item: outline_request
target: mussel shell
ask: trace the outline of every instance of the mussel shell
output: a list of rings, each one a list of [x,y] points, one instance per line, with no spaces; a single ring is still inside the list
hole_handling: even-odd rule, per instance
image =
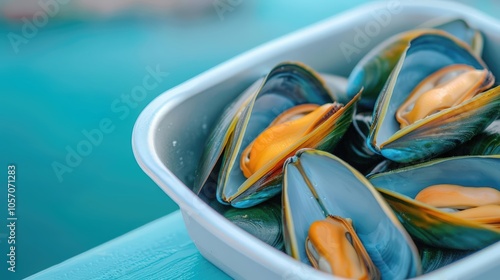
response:
[[[269,245],[274,247],[279,250],[283,250],[283,241],[281,205],[279,202],[270,201],[254,207],[242,209],[236,208],[232,208],[223,213],[225,217],[236,225]]]
[[[423,189],[431,185],[440,184],[452,184],[473,187],[479,187],[488,186],[500,190],[500,179],[498,175],[500,168],[500,155],[491,155],[489,156],[469,156],[438,159],[424,163],[370,176],[369,180],[384,197],[396,213],[408,232],[415,238],[428,245],[445,248],[465,250],[476,250],[500,241],[500,230],[472,221],[465,220],[413,199]]]
[[[440,248],[429,246],[417,244],[418,249],[421,257],[423,274],[428,273],[445,266],[464,258],[476,252],[475,250],[457,250]]]
[[[222,214],[226,211],[232,208],[233,207],[219,203],[217,199],[216,198],[217,180],[217,176],[216,172],[212,172],[198,195],[199,198],[201,199],[213,209],[217,211],[218,213]],[[216,170],[217,168],[219,166],[216,166]]]
[[[205,184],[211,173],[213,173],[216,165],[228,141],[245,106],[261,87],[264,78],[260,78],[248,88],[233,102],[229,106],[225,108],[215,127],[211,132],[208,138],[195,175],[193,191],[197,194],[199,194]]]
[[[359,95],[354,98],[342,108],[327,118],[324,122],[311,132],[296,142],[286,150],[254,173],[248,179],[244,177],[239,165],[242,150],[273,121],[274,117],[290,107],[305,103],[322,104],[333,102],[331,95],[320,77],[312,70],[301,64],[284,63],[273,68],[264,81],[260,89],[245,106],[239,118],[226,148],[219,177],[217,197],[221,203],[228,203],[235,207],[245,208],[253,206],[274,196],[281,191],[281,177],[282,165],[286,158],[294,154],[296,150],[306,147],[331,150],[343,135],[352,121],[356,101],[358,100]],[[281,103],[276,104],[272,100]]]
[[[431,158],[450,150],[469,139],[486,128],[500,113],[500,86],[476,95],[471,99],[451,108],[440,111],[401,129],[394,116],[396,111],[406,99],[412,90],[425,78],[439,69],[454,64],[462,64],[469,65],[477,69],[487,69],[483,61],[474,55],[466,45],[447,35],[437,33],[422,35],[412,40],[392,73],[377,102],[374,114],[372,126],[367,141],[372,150],[381,154],[385,157],[397,162],[409,162]]]
[[[383,157],[376,153],[375,153],[367,146],[366,139],[368,135],[372,119],[372,112],[362,112],[356,114],[353,118],[352,124],[336,147],[333,153],[363,174],[367,173],[371,170],[380,162],[384,159]]]
[[[213,171],[231,135],[235,128],[239,118],[246,106],[251,100],[260,90],[264,81],[265,77],[261,77],[254,82],[229,105],[225,108],[211,133],[208,138],[201,158],[195,176],[193,192],[199,194],[209,176]],[[345,104],[351,99],[346,96],[347,78],[325,73],[319,74],[331,98],[328,100],[334,100]]]
[[[347,94],[350,96],[356,94],[356,91],[363,88],[363,93],[360,102],[361,107],[372,109],[387,79],[394,68],[411,39],[423,33],[427,32],[427,30],[412,30],[404,33],[395,35],[380,44],[367,54],[355,67],[350,74],[348,78]]]
[[[405,32],[392,36],[377,46],[360,60],[348,77],[347,95],[352,97],[362,88],[364,88],[359,104],[366,108],[373,108],[376,100],[390,74],[394,68],[408,44],[412,39],[428,32],[430,28],[442,30],[452,35],[470,45],[474,53],[480,56],[483,48],[483,39],[479,31],[470,27],[467,22],[461,19],[456,19],[443,22],[435,22],[427,24],[421,28]]]
[[[346,91],[347,87],[347,78],[339,76],[326,73],[319,73],[319,75],[323,81],[324,85],[329,91],[331,98],[335,101],[342,104],[346,104],[353,98],[347,95]]]
[[[283,207],[283,217],[286,251],[293,257],[305,263],[309,263],[305,252],[304,243],[310,226],[314,221],[324,219],[328,214],[352,219],[354,228],[371,258],[385,279],[400,279],[417,276],[420,272],[420,264],[417,249],[410,238],[384,200],[363,175],[338,158],[326,152],[315,150],[301,150],[296,155],[285,162],[282,199]]]
[[[500,155],[500,119],[498,119],[492,123],[482,132],[478,134],[471,139],[450,152],[449,156],[479,155]]]
[[[378,173],[386,172],[408,166],[412,165],[410,164],[399,163],[386,159],[384,159],[376,165],[370,170],[368,171],[366,176],[368,177]]]

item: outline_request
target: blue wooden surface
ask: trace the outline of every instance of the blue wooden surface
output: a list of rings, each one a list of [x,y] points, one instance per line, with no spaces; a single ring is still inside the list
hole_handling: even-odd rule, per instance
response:
[[[97,247],[38,273],[27,279],[48,279],[52,280],[61,279],[156,279],[231,279],[226,274],[203,258],[189,237],[185,228],[180,210],[168,215]]]

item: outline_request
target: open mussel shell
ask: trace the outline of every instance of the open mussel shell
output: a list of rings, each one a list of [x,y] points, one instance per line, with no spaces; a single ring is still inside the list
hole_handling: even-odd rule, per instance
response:
[[[248,88],[233,102],[224,110],[214,129],[210,133],[197,169],[196,171],[193,191],[198,195],[212,173],[228,141],[245,106],[258,91],[264,79],[265,78],[260,78]]]
[[[281,191],[281,177],[282,165],[286,158],[292,155],[299,149],[306,147],[331,150],[343,135],[351,123],[358,95],[343,107],[325,115],[315,128],[290,145],[247,178],[243,174],[240,168],[240,161],[243,150],[265,129],[269,126],[276,117],[286,110],[301,104],[325,104],[334,102],[332,95],[321,78],[312,70],[301,64],[289,63],[282,63],[272,69],[262,83],[259,89],[244,102],[240,102],[243,108],[234,110],[238,116],[236,122],[228,121],[224,123],[231,123],[231,131],[225,131],[230,134],[224,148],[225,150],[217,188],[217,198],[220,202],[243,208],[253,206],[274,196]],[[219,146],[215,137],[210,143]],[[212,163],[202,167],[206,168],[216,165]],[[223,130],[217,127],[216,131]],[[210,172],[200,171],[205,174]],[[218,136],[222,138],[222,132]]]
[[[450,156],[478,155],[500,155],[500,119],[497,119],[492,123],[483,131],[475,136],[470,140],[464,143],[449,153]]]
[[[451,184],[472,187],[482,187],[486,186],[500,190],[500,179],[498,175],[500,168],[500,155],[492,155],[488,156],[469,156],[438,159],[424,163],[370,176],[369,180],[381,193],[396,213],[404,226],[411,235],[427,245],[445,248],[468,250],[481,249],[496,242],[500,241],[500,230],[477,222],[460,218],[414,199],[421,190],[432,185],[441,184]]]
[[[443,22],[437,22],[429,23],[420,28],[395,35],[389,38],[374,48],[360,60],[348,77],[347,95],[351,97],[358,93],[361,88],[364,88],[359,104],[364,107],[369,108],[373,108],[376,100],[390,74],[396,65],[401,55],[405,50],[409,42],[416,37],[426,33],[433,32],[438,29],[448,33],[463,41],[469,45],[475,54],[481,55],[483,47],[483,40],[482,36],[478,30],[470,27],[467,22],[461,19],[456,19]]]
[[[309,263],[304,245],[310,225],[315,221],[324,219],[328,215],[338,216],[351,219],[354,228],[370,257],[380,272],[383,279],[402,279],[414,277],[420,273],[420,261],[417,250],[411,239],[387,204],[380,195],[362,174],[338,158],[326,152],[315,150],[300,150],[295,157],[288,159],[284,166],[283,191],[282,195],[285,247],[288,254],[305,263]]]
[[[347,95],[346,91],[347,87],[347,78],[339,76],[326,73],[319,73],[317,74],[323,82],[325,87],[327,88],[332,99],[337,102],[342,104],[346,104],[353,98]]]
[[[496,119],[500,111],[500,86],[477,94],[472,98],[450,108],[441,110],[402,128],[395,117],[397,110],[403,105],[410,94],[423,80],[428,81],[428,77],[442,69],[455,69],[448,66],[463,65],[470,68],[487,71],[483,82],[478,84],[479,88],[486,88],[493,83],[493,77],[482,60],[474,55],[465,44],[447,35],[435,33],[422,35],[412,40],[388,80],[376,104],[373,121],[367,141],[372,150],[391,160],[398,162],[409,162],[431,158],[447,151],[468,140],[486,128],[490,123]]]
[[[199,194],[211,173],[220,171],[214,169],[221,155],[229,140],[244,109],[260,90],[264,81],[265,76],[257,80],[235,99],[222,113],[216,125],[211,132],[208,138],[198,167],[196,171],[193,192]],[[343,77],[324,73],[319,74],[330,96],[330,100],[333,100],[345,104],[349,102],[346,92],[347,80]],[[301,67],[299,64],[295,67]],[[293,84],[293,81],[288,84]]]
[[[418,244],[419,253],[421,257],[423,274],[428,273],[457,261],[466,257],[476,252],[475,250],[459,250],[440,248]]]

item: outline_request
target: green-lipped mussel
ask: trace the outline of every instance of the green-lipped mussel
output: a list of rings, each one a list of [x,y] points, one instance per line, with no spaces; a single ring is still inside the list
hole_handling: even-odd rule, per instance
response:
[[[372,116],[371,112],[359,112],[353,117],[353,121],[350,127],[336,147],[333,153],[363,174],[367,174],[378,163],[385,159],[382,156],[372,151],[368,146],[366,142],[372,120]]]
[[[417,244],[421,258],[422,262],[422,273],[424,274],[428,273],[464,258],[478,251],[475,250],[460,250],[439,248],[425,245],[421,244]]]
[[[395,35],[380,44],[374,48],[359,61],[349,76],[348,81],[347,92],[348,96],[352,97],[359,92],[360,88],[364,88],[359,104],[366,108],[373,108],[376,100],[385,83],[410,41],[416,37],[426,33],[433,32],[437,29],[447,32],[470,45],[475,54],[481,56],[483,45],[483,39],[479,31],[470,27],[467,22],[461,19],[456,19],[440,23],[427,25],[415,30],[412,30]]]
[[[309,228],[305,243],[307,256],[313,267],[331,274],[342,277],[354,279],[380,279],[380,273],[368,254],[352,225],[352,219],[345,219],[341,217],[328,215],[325,220],[314,221]]]
[[[374,175],[369,178],[370,182],[380,191],[389,204],[397,214],[404,226],[413,237],[428,245],[444,248],[467,250],[476,250],[500,241],[500,229],[486,223],[469,219],[465,219],[461,217],[417,200],[415,198],[420,191],[431,186],[441,184],[448,184],[478,188],[486,186],[500,191],[500,179],[498,175],[500,168],[500,155],[491,155],[489,156],[469,156],[438,159],[424,163]],[[465,202],[456,200],[455,209]],[[449,203],[452,203],[456,198],[451,197]]]
[[[383,279],[403,279],[417,276],[420,272],[420,260],[415,246],[410,238],[384,200],[365,177],[340,159],[326,152],[315,150],[300,150],[296,156],[287,160],[284,166],[283,193],[282,195],[285,247],[288,254],[303,262],[308,263],[307,250],[305,244],[310,226],[313,222],[324,220],[328,214],[352,220],[352,226],[373,263]],[[370,277],[376,277],[376,272],[368,267]],[[363,255],[362,251],[356,249],[356,255]],[[313,250],[311,254],[316,255],[320,253]],[[331,256],[321,256],[327,259]],[[350,235],[354,234],[351,229]]]
[[[494,83],[494,77],[480,58],[474,55],[467,45],[448,35],[437,32],[421,35],[411,40],[380,95],[373,113],[373,121],[367,141],[372,150],[391,160],[398,162],[409,162],[432,158],[454,148],[483,130],[500,115],[500,86],[487,90]],[[400,115],[409,122],[403,125],[397,122]],[[453,93],[462,94],[456,98]]]
[[[301,64],[291,63],[282,63],[273,68],[258,86],[254,85],[239,98],[234,105],[228,108],[209,138],[200,166],[195,183],[195,191],[199,191],[209,175],[223,150],[225,150],[217,184],[217,197],[220,202],[237,207],[250,207],[277,195],[281,190],[281,173],[283,162],[300,148],[314,148],[331,151],[350,125],[358,96],[349,101],[345,106],[337,103],[335,99],[341,93],[330,91],[332,80],[326,76],[326,81],[312,70]],[[314,114],[304,125],[300,134],[296,134],[292,141],[287,137],[283,138],[283,133],[293,134],[297,128],[285,130],[299,118],[307,113],[302,112],[281,124],[281,128],[273,122],[276,118],[304,104],[320,107],[319,112],[307,114]],[[252,151],[248,151],[249,144],[253,148],[260,149],[257,156],[253,156]],[[262,142],[258,137],[260,133],[268,133]],[[256,163],[262,156],[268,154],[264,160]],[[269,126],[277,131],[266,132]],[[272,149],[261,150],[275,144]],[[241,171],[240,166],[244,167],[245,172]],[[280,142],[279,137],[287,141]]]
[[[479,187],[488,186],[499,192],[500,180],[496,174],[500,168],[500,156],[474,156],[438,159],[415,166],[415,162],[430,160],[466,142],[463,146],[487,134],[480,146],[494,154],[500,145],[497,140],[492,140],[491,123],[500,116],[500,87],[492,88],[495,78],[480,57],[483,42],[480,33],[460,19],[444,23],[402,33],[385,41],[360,61],[347,80],[329,75],[319,74],[299,63],[281,63],[243,92],[224,112],[210,135],[195,178],[194,190],[205,201],[231,221],[266,243],[279,249],[285,248],[292,257],[336,276],[361,279],[401,279],[414,277],[452,262],[500,240],[497,206],[492,210],[477,203],[472,206],[472,213],[455,204],[440,204],[415,197],[421,191],[440,197],[451,185],[467,186],[465,193],[481,191]],[[370,182],[359,171],[366,173],[383,158],[394,170],[368,175]],[[352,119],[360,100],[364,110],[371,107],[378,96],[374,112],[361,112]],[[410,236],[414,238],[422,255],[421,259]],[[280,199],[275,195],[282,191],[281,206],[275,203]],[[444,195],[446,201],[457,199]],[[328,153],[332,151],[343,159]]]

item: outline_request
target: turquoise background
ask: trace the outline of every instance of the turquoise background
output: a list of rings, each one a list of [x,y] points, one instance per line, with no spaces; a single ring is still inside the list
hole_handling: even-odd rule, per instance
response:
[[[0,171],[0,180],[7,181],[7,165],[16,164],[17,272],[13,274],[6,271],[7,237],[6,223],[7,208],[5,187],[0,193],[0,279],[17,279],[30,275],[127,232],[179,208],[139,168],[132,154],[131,135],[135,120],[144,107],[159,94],[216,65],[255,46],[365,2],[364,0],[336,1],[319,0],[313,1],[242,1],[220,17],[211,5],[203,13],[179,16],[149,13],[145,11],[125,12],[105,17],[75,12],[74,8],[55,16],[15,53],[7,37],[8,32],[20,33],[23,23],[15,19],[0,19]],[[98,129],[102,119],[109,119],[115,130],[104,133],[100,144],[92,146],[92,151],[59,180],[53,168],[54,161],[65,165],[68,149],[76,149],[86,138],[81,131]],[[134,107],[128,104],[128,114],[113,110],[112,103],[124,104],[120,99],[122,95],[130,95],[134,87],[142,85],[148,67],[157,68],[169,74]],[[476,7],[492,15],[500,9],[500,4],[494,1],[461,1],[474,3]]]

